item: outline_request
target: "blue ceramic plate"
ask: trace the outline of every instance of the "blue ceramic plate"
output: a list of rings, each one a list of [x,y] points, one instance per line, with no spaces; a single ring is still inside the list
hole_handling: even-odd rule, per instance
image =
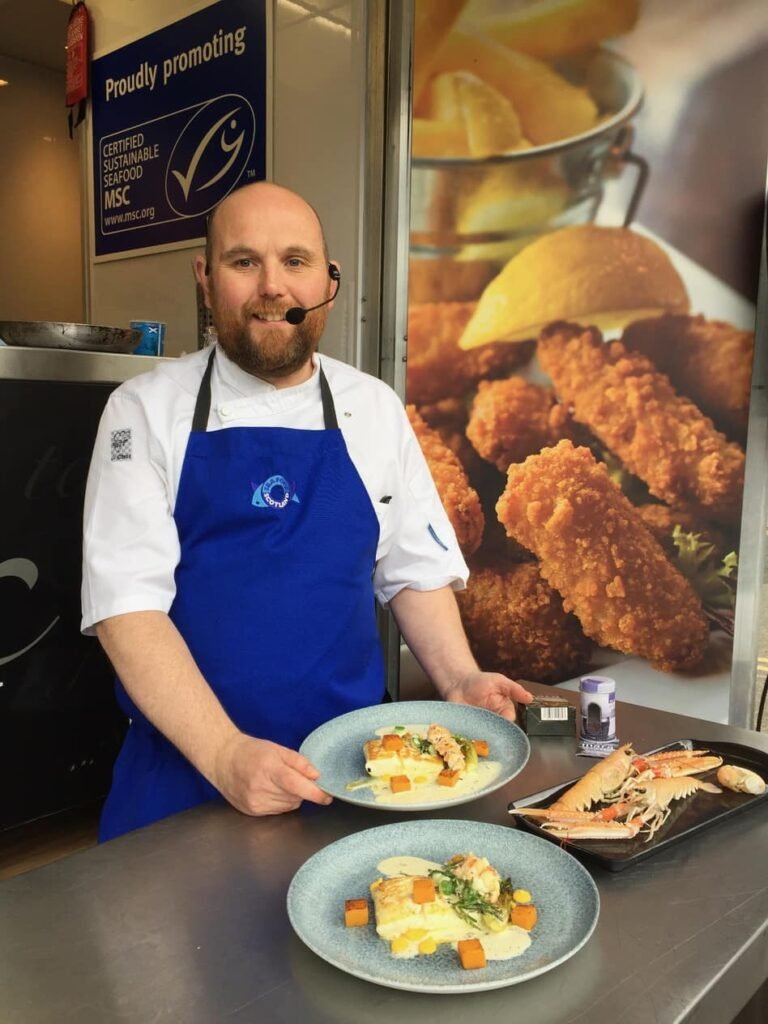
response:
[[[487,710],[471,706],[437,701],[404,701],[365,708],[340,716],[322,725],[311,733],[299,749],[320,772],[318,786],[334,797],[353,804],[398,812],[431,810],[465,803],[486,795],[504,785],[521,771],[528,761],[530,750],[528,738],[518,726]],[[439,799],[393,804],[378,803],[371,789],[349,790],[344,787],[349,783],[366,777],[363,744],[373,738],[378,728],[431,723],[442,724],[453,733],[476,739],[486,739],[490,746],[489,760],[500,762],[501,771],[484,787],[468,792],[450,795],[452,791],[446,787]],[[409,799],[419,792],[414,790]]]
[[[342,838],[316,853],[297,871],[288,890],[287,907],[290,921],[299,938],[316,954],[339,969],[370,982],[392,988],[433,993],[456,993],[491,990],[526,981],[558,966],[581,949],[593,933],[599,914],[599,893],[590,875],[580,863],[559,847],[525,833],[502,826],[462,820],[420,820],[377,827]],[[486,857],[503,876],[531,892],[540,915],[529,947],[521,956],[505,961],[489,962],[484,969],[466,971],[460,966],[456,952],[450,946],[440,946],[435,954],[408,959],[392,958],[387,943],[376,935],[372,901],[370,905],[371,922],[366,927],[346,928],[344,924],[344,900],[369,897],[369,886],[379,875],[376,865],[388,856],[413,855],[442,863],[454,854],[467,852]]]

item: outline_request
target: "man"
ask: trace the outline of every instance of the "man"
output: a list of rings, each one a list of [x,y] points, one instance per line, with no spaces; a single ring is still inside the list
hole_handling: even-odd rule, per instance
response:
[[[217,346],[167,364],[118,388],[109,399],[99,430],[85,496],[83,630],[96,633],[119,676],[118,698],[131,720],[102,819],[102,840],[220,795],[246,814],[261,815],[292,810],[305,800],[324,805],[331,800],[317,785],[318,772],[295,748],[314,727],[344,712],[380,702],[384,694],[383,664],[376,633],[374,596],[391,608],[406,641],[445,700],[481,705],[514,718],[514,701],[530,699],[520,684],[477,668],[463,633],[452,588],[463,586],[468,573],[401,404],[387,385],[328,357],[316,356],[340,270],[328,261],[322,228],[314,210],[295,192],[261,181],[227,196],[210,218],[206,256],[197,259],[196,272],[217,329]],[[321,305],[295,326],[290,309]]]

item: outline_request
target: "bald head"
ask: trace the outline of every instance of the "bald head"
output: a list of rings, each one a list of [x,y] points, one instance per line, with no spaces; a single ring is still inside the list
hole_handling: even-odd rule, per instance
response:
[[[338,268],[330,266],[322,227],[315,209],[293,191],[268,182],[259,182],[237,189],[218,205],[209,219],[206,255],[195,257],[195,273],[212,316],[221,350],[242,369],[282,387],[308,380],[312,372],[312,354],[317,348],[336,294],[331,295],[333,282],[338,280]],[[287,314],[296,307],[306,311],[305,318],[297,325]]]
[[[314,207],[296,192],[272,182],[260,181],[236,188],[213,208],[207,217],[205,259],[207,273],[213,262],[217,238],[217,223],[222,212],[226,217],[228,207],[233,207],[236,214],[245,209],[257,213],[260,208],[274,212],[284,212],[287,217],[308,217],[308,227],[312,230],[311,224],[317,232],[325,263],[329,260],[328,248],[323,227],[318,214]]]

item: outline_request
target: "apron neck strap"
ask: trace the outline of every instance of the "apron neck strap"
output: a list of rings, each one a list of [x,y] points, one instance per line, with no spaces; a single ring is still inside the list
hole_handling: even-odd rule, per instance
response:
[[[192,432],[206,432],[211,402],[211,379],[216,349],[211,351],[197,396],[191,428]],[[319,369],[319,376],[324,422],[325,429],[338,429],[338,421],[330,388],[321,363]]]
[[[329,385],[322,366],[322,362],[320,362],[319,371],[319,377],[325,430],[338,429],[338,422],[336,414],[335,407]]]
[[[198,393],[195,406],[191,430],[195,432],[206,432],[211,402],[211,378],[215,355],[215,347],[210,354]]]

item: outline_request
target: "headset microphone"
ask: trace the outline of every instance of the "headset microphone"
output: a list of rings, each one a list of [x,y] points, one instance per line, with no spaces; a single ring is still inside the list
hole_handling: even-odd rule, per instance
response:
[[[291,325],[298,325],[302,323],[308,313],[333,301],[338,293],[340,286],[340,271],[335,265],[329,264],[328,270],[330,278],[336,283],[334,293],[326,300],[315,306],[306,308],[300,307],[292,307],[287,310],[284,315],[284,319]]]

